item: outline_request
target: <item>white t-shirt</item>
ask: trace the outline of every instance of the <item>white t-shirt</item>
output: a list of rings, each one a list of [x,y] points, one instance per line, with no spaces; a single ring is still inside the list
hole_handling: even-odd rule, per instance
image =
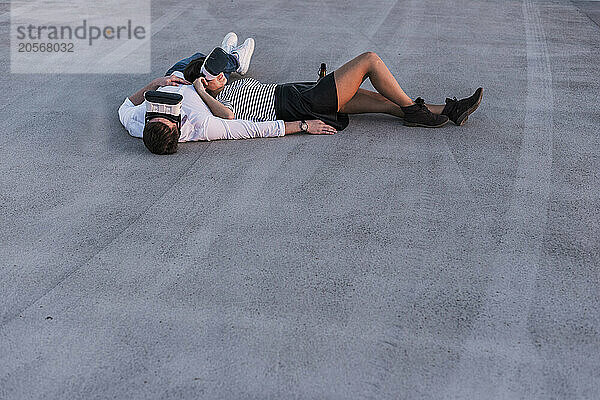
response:
[[[255,122],[243,120],[226,120],[214,116],[208,107],[200,97],[192,85],[180,85],[178,86],[167,86],[157,89],[160,91],[178,93],[183,96],[181,115],[181,133],[179,142],[196,141],[203,140],[208,141],[222,139],[242,139],[260,137],[274,137],[285,136],[285,126],[283,121]],[[127,98],[120,107],[118,112],[120,120],[131,136],[142,138],[145,121],[146,102],[136,106]],[[183,78],[183,74],[178,71],[173,74]]]

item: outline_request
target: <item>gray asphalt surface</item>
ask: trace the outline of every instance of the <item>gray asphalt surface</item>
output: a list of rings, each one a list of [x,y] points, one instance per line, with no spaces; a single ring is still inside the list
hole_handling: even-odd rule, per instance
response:
[[[153,33],[151,75],[10,75],[8,40],[0,44],[4,126],[0,144],[0,399],[600,399],[600,111],[599,2],[544,1],[386,0],[235,2],[153,2],[153,20],[163,21]],[[483,104],[463,128],[451,125],[435,130],[402,127],[401,121],[384,115],[354,116],[348,129],[334,136],[293,135],[285,138],[184,144],[175,156],[155,157],[121,127],[116,112],[123,99],[196,50],[210,50],[232,29],[243,39],[253,35],[257,45],[249,75],[266,82],[313,81],[321,61],[333,69],[363,51],[373,50],[383,58],[409,95],[442,104],[446,96],[465,97],[481,85],[485,88]],[[8,3],[0,9],[3,36],[8,37]]]

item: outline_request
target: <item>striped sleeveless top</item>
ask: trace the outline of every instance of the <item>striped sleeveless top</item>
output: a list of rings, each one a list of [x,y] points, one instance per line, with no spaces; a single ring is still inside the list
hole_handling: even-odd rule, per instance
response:
[[[275,103],[275,89],[278,84],[264,84],[252,78],[244,78],[227,85],[222,90],[215,99],[234,112],[236,119],[244,119],[259,122],[276,120]]]

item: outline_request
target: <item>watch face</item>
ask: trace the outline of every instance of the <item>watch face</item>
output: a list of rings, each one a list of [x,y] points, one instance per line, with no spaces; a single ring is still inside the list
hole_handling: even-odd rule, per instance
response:
[[[308,129],[308,124],[306,122],[302,122],[301,125],[301,130],[303,131],[307,131]]]

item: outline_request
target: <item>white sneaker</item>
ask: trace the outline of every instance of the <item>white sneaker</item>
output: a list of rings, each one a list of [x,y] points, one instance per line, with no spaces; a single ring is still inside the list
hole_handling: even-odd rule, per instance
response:
[[[240,75],[246,74],[249,68],[251,58],[253,54],[255,46],[255,42],[253,38],[247,38],[242,45],[236,47],[232,50],[232,54],[237,55],[238,59],[240,65],[237,71]]]
[[[238,36],[233,32],[229,32],[224,38],[222,42],[221,47],[224,51],[230,54],[231,54],[233,49],[237,46],[238,42]]]

